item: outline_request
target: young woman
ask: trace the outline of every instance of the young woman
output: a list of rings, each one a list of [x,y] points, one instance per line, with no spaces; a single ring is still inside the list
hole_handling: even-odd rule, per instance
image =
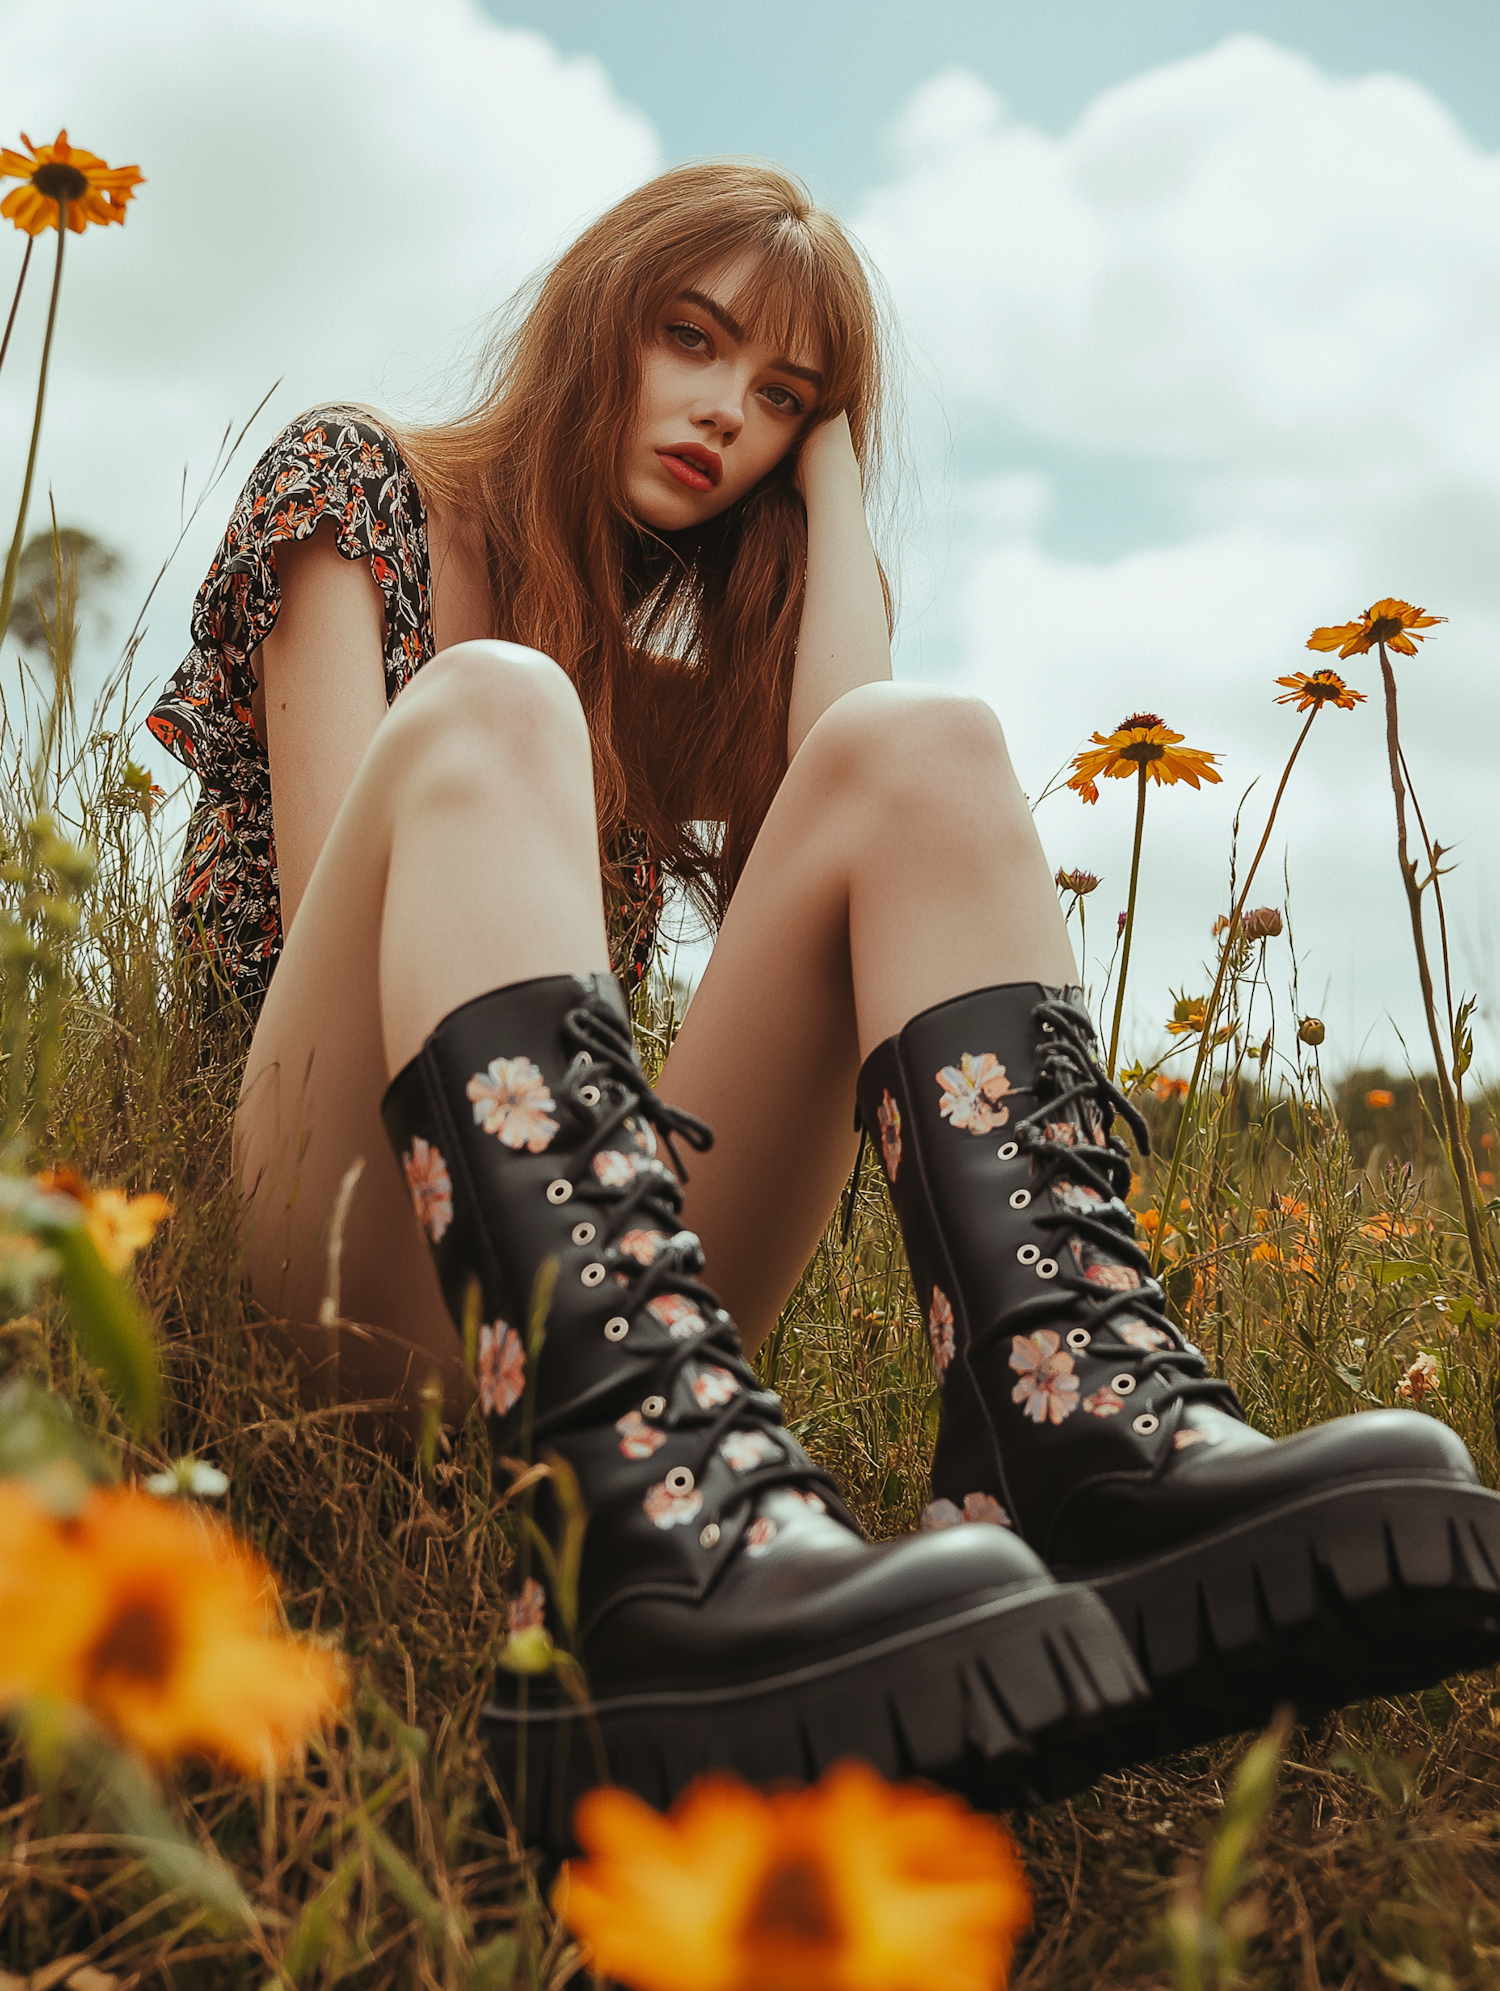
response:
[[[343,1219],[337,1359],[345,1388],[393,1396],[438,1368],[457,1403],[463,1335],[502,1459],[531,1444],[555,1465],[543,1522],[559,1539],[575,1482],[589,1517],[578,1589],[519,1571],[512,1627],[544,1625],[583,1659],[612,1772],[660,1801],[708,1762],[775,1777],[851,1752],[1004,1802],[1183,1738],[1227,1732],[1290,1696],[1306,1709],[1496,1656],[1500,1524],[1457,1439],[1428,1417],[1379,1412],[1272,1445],[1166,1319],[1122,1198],[1131,1172],[1111,1114],[1139,1123],[1101,1076],[1049,870],[991,710],[975,700],[890,683],[888,598],[866,526],[862,484],[877,447],[881,349],[868,283],[848,238],[783,174],[739,163],[672,171],[605,214],[548,274],[471,414],[409,433],[352,408],[322,408],[286,429],[253,474],[195,609],[195,647],[150,723],[203,780],[177,913],[207,984],[259,1009],[236,1126],[255,1295],[315,1344],[339,1188],[364,1163]],[[799,1278],[851,1168],[855,1096],[900,1214],[943,1398],[927,1532],[868,1545],[746,1364]],[[647,972],[665,875],[682,879],[717,924],[714,952],[653,1094],[637,1065],[622,991]],[[544,1681],[492,1711],[502,1756],[538,1738],[531,1788],[562,1807],[568,1785]],[[1116,1619],[1164,1695],[1148,1703]],[[1492,1558],[1449,1556],[1453,1528]]]

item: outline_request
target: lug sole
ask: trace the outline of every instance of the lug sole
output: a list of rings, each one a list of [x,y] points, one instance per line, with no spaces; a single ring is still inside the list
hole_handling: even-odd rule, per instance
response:
[[[1417,1690],[1500,1661],[1500,1495],[1449,1478],[1390,1477],[1314,1491],[1155,1555],[1098,1570],[1054,1569],[1060,1581],[1086,1581],[1115,1618],[1153,1689],[1152,1702],[1096,1738],[1081,1738],[1070,1774],[1082,1783],[1103,1772],[1264,1725],[1279,1705],[1290,1703],[1304,1722],[1365,1698]]]
[[[588,1707],[526,1711],[491,1703],[482,1716],[500,1788],[523,1840],[564,1854],[574,1849],[570,1821],[578,1796],[607,1779],[663,1809],[695,1776],[725,1770],[756,1784],[811,1781],[839,1759],[861,1758],[889,1779],[921,1777],[956,1791],[988,1810],[1059,1798],[1075,1790],[1080,1739],[1140,1705],[1147,1690],[1110,1614],[1082,1585],[1058,1585],[1021,1592],[793,1671],[719,1688],[602,1698]]]

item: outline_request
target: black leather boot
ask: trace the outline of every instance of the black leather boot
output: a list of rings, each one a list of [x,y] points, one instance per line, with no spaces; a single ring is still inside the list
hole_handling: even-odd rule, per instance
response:
[[[1156,1692],[1148,1714],[1120,1724],[1093,1766],[1125,1762],[1260,1723],[1284,1700],[1308,1717],[1372,1694],[1406,1690],[1500,1659],[1500,1497],[1481,1488],[1461,1440],[1432,1417],[1389,1409],[1348,1416],[1276,1443],[1246,1425],[1237,1397],[1168,1321],[1126,1203],[1132,1167],[1111,1122],[1120,1113],[1145,1152],[1145,1124],[1103,1075],[1081,991],[1022,984],[981,990],[925,1011],[868,1057],[859,1080],[859,1120],[882,1155],[933,1346],[942,1404],[927,1525],[940,1527],[999,1508],[1060,1578],[1087,1581],[1116,1615]]]
[[[682,1190],[656,1139],[708,1146],[708,1129],[655,1097],[636,1062],[627,1013],[610,976],[542,978],[498,990],[453,1012],[391,1085],[382,1108],[456,1322],[475,1279],[480,1289],[477,1382],[499,1456],[517,1458],[528,1422],[534,1458],[559,1455],[575,1473],[587,1513],[574,1629],[535,1575],[512,1605],[512,1626],[541,1624],[582,1662],[592,1702],[581,1712],[542,1677],[501,1676],[486,1717],[504,1786],[525,1793],[526,1835],[566,1846],[574,1797],[601,1774],[594,1745],[601,1740],[610,1775],[660,1806],[702,1769],[723,1766],[753,1779],[800,1778],[853,1753],[890,1775],[927,1775],[995,1805],[1059,1791],[1076,1731],[1140,1700],[1144,1690],[1112,1619],[1083,1586],[1058,1586],[1026,1546],[999,1528],[868,1545],[831,1484],[784,1428],[779,1403],[744,1362],[732,1322],[704,1283],[699,1240],[678,1226]],[[537,1273],[550,1259],[556,1274],[539,1355],[529,1363],[525,1330]],[[543,1486],[538,1521],[558,1546],[564,1517]]]

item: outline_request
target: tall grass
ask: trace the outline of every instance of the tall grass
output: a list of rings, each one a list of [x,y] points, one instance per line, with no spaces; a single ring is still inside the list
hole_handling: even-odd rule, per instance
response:
[[[228,1473],[230,1515],[280,1572],[292,1624],[341,1636],[360,1683],[351,1721],[296,1774],[264,1789],[193,1775],[173,1798],[191,1832],[232,1864],[261,1921],[257,1941],[225,1933],[187,1893],[164,1894],[133,1846],[101,1831],[77,1792],[44,1797],[16,1743],[0,1760],[0,1973],[0,1983],[167,1986],[542,1987],[568,1982],[578,1961],[548,1917],[535,1861],[507,1834],[477,1739],[477,1717],[503,1634],[502,1589],[515,1529],[493,1482],[478,1413],[442,1438],[428,1465],[381,1444],[378,1425],[353,1405],[306,1407],[276,1329],[243,1292],[228,1141],[248,1024],[230,1008],[205,1016],[173,947],[164,912],[176,851],[130,752],[128,671],[87,715],[72,710],[69,667],[73,610],[62,571],[50,658],[23,696],[13,676],[0,737],[0,906],[10,938],[0,964],[11,1160],[68,1164],[90,1179],[169,1195],[176,1211],[137,1270],[141,1297],[162,1331],[165,1405],[155,1440],[133,1441],[53,1300],[13,1301],[0,1327],[0,1368],[55,1390],[129,1478],[191,1453]],[[1500,1355],[1473,1280],[1430,1090],[1364,1073],[1335,1098],[1304,1048],[1272,1079],[1244,1050],[1268,1028],[1270,942],[1236,961],[1227,1014],[1239,1032],[1195,1101],[1162,1261],[1175,1314],[1269,1433],[1400,1398],[1404,1378],[1424,1353],[1420,1408],[1452,1424],[1496,1483]],[[1500,1703],[1492,1679],[1471,1679],[1404,1701],[1367,1704],[1291,1740],[1260,1851],[1236,1884],[1232,1943],[1197,1981],[1455,1991],[1500,1983]],[[807,1448],[836,1474],[873,1535],[912,1529],[922,1506],[937,1409],[922,1329],[879,1171],[866,1171],[847,1247],[831,1226],[760,1361]],[[1241,1743],[1104,1780],[1081,1798],[1016,1822],[1038,1894],[1038,1919],[1015,1981],[1026,1988],[1187,1983],[1182,1933],[1212,1891],[1196,1879]],[[649,990],[640,1025],[650,1055],[669,1043],[681,1002],[665,979]],[[1136,1080],[1159,1153],[1172,1153],[1182,1105],[1153,1093],[1149,1071]],[[1162,1191],[1160,1163],[1142,1163],[1136,1206],[1151,1213]],[[1471,1084],[1470,1112],[1481,1143],[1496,1113]],[[1396,1103],[1369,1109],[1365,1094],[1384,1087]],[[82,870],[63,847],[94,853]]]

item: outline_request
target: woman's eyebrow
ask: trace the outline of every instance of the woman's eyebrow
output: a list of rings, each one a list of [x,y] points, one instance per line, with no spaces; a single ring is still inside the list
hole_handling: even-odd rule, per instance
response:
[[[704,311],[737,343],[743,343],[745,338],[744,328],[725,308],[706,294],[692,289],[679,293],[675,301],[693,305]],[[796,364],[787,359],[779,357],[770,364],[777,370],[788,372],[811,383],[820,391],[825,387],[824,378],[820,372]]]

